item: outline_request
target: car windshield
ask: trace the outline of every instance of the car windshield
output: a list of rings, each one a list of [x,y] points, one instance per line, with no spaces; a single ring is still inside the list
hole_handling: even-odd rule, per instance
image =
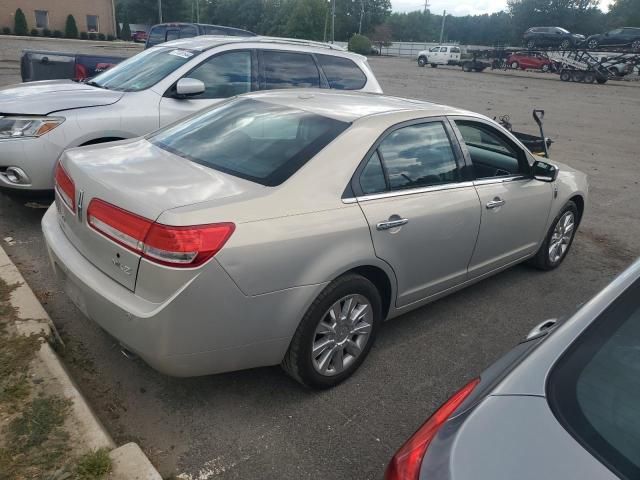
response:
[[[126,60],[92,79],[90,84],[105,89],[130,92],[143,90],[152,86],[200,53],[194,50],[161,47],[146,50]]]
[[[567,429],[590,451],[622,479],[639,479],[640,474],[640,417],[637,412],[640,401],[640,300],[640,281],[637,281],[613,302],[571,346],[553,369],[548,384],[549,402],[556,416]]]
[[[153,144],[174,154],[214,169],[268,186],[278,185],[285,181],[348,127],[349,123],[336,120],[305,111],[255,100],[238,98],[191,117],[183,122],[160,131],[148,138]]]

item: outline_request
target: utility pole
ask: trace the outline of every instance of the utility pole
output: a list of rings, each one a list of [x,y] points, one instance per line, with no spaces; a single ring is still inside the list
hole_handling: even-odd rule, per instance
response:
[[[444,29],[446,16],[446,10],[444,10],[443,13],[442,23],[441,28],[440,39],[439,43],[442,44],[443,38]]]
[[[161,23],[163,22],[162,13],[162,0],[158,0],[158,13],[159,23]]]
[[[429,6],[428,0],[425,0],[424,8],[424,12],[426,15],[427,11],[427,10]]]
[[[332,17],[331,36],[331,43],[333,44],[335,41],[335,0],[332,0]]]
[[[200,23],[200,19],[199,4],[199,0],[196,0],[196,19],[197,23]]]
[[[361,34],[362,30],[362,24],[364,13],[364,0],[361,0],[361,10],[360,14],[359,27],[358,34]]]
[[[325,18],[324,31],[323,38],[323,42],[325,42],[326,44],[327,38],[327,32],[328,22],[329,12],[329,8],[327,8],[326,11]]]

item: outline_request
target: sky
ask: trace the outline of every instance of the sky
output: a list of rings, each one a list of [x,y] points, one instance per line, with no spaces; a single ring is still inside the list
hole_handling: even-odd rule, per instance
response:
[[[458,16],[470,14],[472,15],[497,12],[506,9],[507,0],[429,0],[429,10],[435,14],[442,14],[443,10],[446,10],[448,14]],[[404,12],[424,9],[424,0],[391,0],[393,11]],[[600,7],[606,11],[612,0],[601,0]]]

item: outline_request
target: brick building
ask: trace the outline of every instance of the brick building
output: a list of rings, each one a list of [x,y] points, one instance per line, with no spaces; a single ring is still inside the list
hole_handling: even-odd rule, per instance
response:
[[[115,35],[114,0],[0,0],[0,28],[7,27],[14,29],[14,16],[17,9],[21,8],[27,20],[28,30],[35,28],[44,29],[65,31],[66,18],[70,14],[74,16],[79,32],[91,32],[102,33],[106,35]]]

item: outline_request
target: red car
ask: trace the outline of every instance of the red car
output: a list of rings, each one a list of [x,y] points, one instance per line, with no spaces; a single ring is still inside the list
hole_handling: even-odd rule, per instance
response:
[[[134,42],[146,42],[147,38],[148,35],[146,31],[136,31],[132,33],[131,37]]]
[[[510,55],[507,59],[507,65],[513,69],[533,69],[537,70],[548,71],[552,69],[553,63],[547,57],[540,53],[532,52],[517,52]]]

